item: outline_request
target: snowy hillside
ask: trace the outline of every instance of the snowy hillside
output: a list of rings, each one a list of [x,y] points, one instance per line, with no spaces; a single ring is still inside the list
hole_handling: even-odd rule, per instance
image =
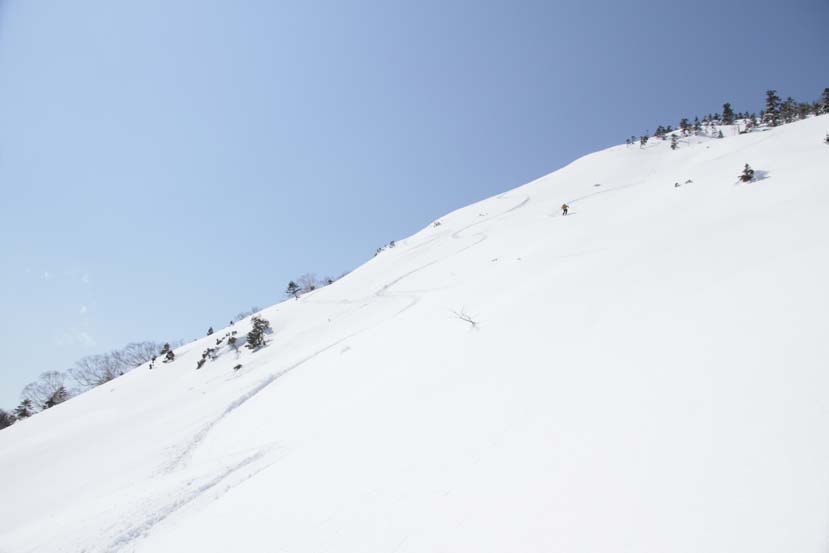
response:
[[[526,185],[451,213],[390,248],[333,285],[263,310],[274,331],[260,351],[221,349],[218,358],[195,370],[203,350],[229,331],[247,332],[249,319],[176,350],[176,361],[138,370],[0,432],[0,553],[127,552],[156,553],[256,551],[308,553],[541,552],[826,552],[829,547],[829,343],[826,320],[829,302],[829,146],[822,143],[829,116],[819,116],[771,130],[719,139],[684,138],[674,152],[667,141],[603,150]],[[751,183],[736,183],[746,162],[763,178]]]

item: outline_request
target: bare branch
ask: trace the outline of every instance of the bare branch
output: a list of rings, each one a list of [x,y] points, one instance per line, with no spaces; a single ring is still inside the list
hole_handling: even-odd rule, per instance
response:
[[[453,310],[451,311],[458,319],[470,324],[471,329],[478,329],[478,321],[475,320],[469,315],[465,312],[464,308],[460,308],[462,310],[458,311]]]
[[[58,371],[48,371],[41,374],[37,380],[25,386],[21,394],[21,400],[30,400],[33,405],[40,409],[44,409],[51,398],[61,389],[65,389],[65,374]]]

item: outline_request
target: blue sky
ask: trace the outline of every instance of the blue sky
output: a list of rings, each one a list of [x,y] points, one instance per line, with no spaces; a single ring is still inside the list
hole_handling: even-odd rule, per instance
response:
[[[810,102],[829,84],[825,59],[829,5],[825,0],[696,2],[471,1],[421,0],[417,2],[145,0],[134,2],[40,0],[0,4],[0,329],[6,338],[4,366],[0,370],[0,407],[13,408],[22,387],[43,371],[67,369],[75,359],[138,340],[191,339],[252,305],[265,306],[280,300],[287,280],[307,271],[335,276],[370,258],[377,246],[412,233],[448,211],[518,185],[556,169],[575,158],[683,117],[716,112],[729,100],[736,110],[760,110],[766,88]]]

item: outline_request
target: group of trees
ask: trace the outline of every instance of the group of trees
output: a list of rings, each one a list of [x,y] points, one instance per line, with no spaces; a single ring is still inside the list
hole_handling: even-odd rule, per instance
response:
[[[387,245],[382,246],[377,249],[374,255],[376,256],[385,250],[396,247],[396,242],[395,240],[391,240]],[[440,222],[438,222],[433,226],[439,226]]]
[[[677,150],[676,131],[680,132],[683,136],[704,134],[720,138],[724,137],[722,131],[716,127],[724,125],[732,125],[742,121],[745,126],[741,133],[763,124],[769,128],[803,119],[811,115],[819,115],[829,113],[829,88],[825,88],[820,98],[812,102],[799,102],[790,96],[782,101],[776,90],[767,90],[763,109],[758,114],[747,112],[734,112],[730,102],[723,103],[723,112],[705,115],[700,119],[697,115],[692,122],[687,118],[681,118],[676,130],[671,125],[661,125],[657,126],[654,136],[667,141],[667,136],[671,134],[671,148]],[[643,148],[650,138],[647,131],[639,137],[633,136],[625,140],[628,146],[638,143]]]
[[[83,392],[112,380],[134,368],[155,358],[163,348],[162,344],[149,341],[129,343],[123,348],[106,353],[87,356],[80,359],[67,371],[48,371],[41,374],[38,379],[25,386],[22,391],[20,404],[10,412],[0,409],[0,429],[37,413],[55,406]]]
[[[298,298],[301,294],[306,293],[331,284],[336,280],[332,277],[326,277],[319,280],[314,273],[305,273],[295,280],[291,280],[288,284],[285,291],[285,296]]]
[[[266,345],[266,340],[265,336],[272,331],[269,321],[260,315],[256,314],[251,317],[251,323],[252,327],[245,338],[246,342],[245,346],[249,349],[254,350],[260,349]],[[227,348],[231,349],[236,352],[238,359],[239,353],[237,331],[233,330],[228,332],[223,336],[216,339],[215,347],[209,347],[204,350],[202,354],[201,359],[197,360],[196,369],[201,369],[208,360],[215,361],[222,353],[223,343],[227,342]],[[235,370],[239,370],[240,364],[234,367]],[[208,336],[214,334],[209,331]]]
[[[150,369],[158,356],[165,363],[175,360],[174,345],[145,341],[131,343],[120,349],[106,353],[87,356],[80,359],[67,371],[48,371],[41,374],[37,380],[24,387],[19,405],[11,411],[0,409],[0,429],[7,427],[18,421],[55,406],[85,391],[108,382],[134,368],[150,361]],[[269,321],[255,314],[262,310],[254,306],[250,310],[239,313],[230,321],[231,325],[250,316],[253,327],[247,336],[245,347],[255,350],[266,345],[265,337],[271,330]],[[306,273],[289,283],[285,292],[289,296],[297,297],[302,294],[333,283],[336,279],[332,277],[318,278],[312,273]],[[237,339],[234,331],[228,339],[227,345],[238,352]],[[212,335],[214,330],[211,326],[206,334]]]
[[[799,102],[790,97],[783,100],[779,97],[776,90],[769,90],[766,94],[765,108],[761,113],[761,119],[769,126],[777,126],[781,124],[790,123],[800,119],[804,119],[810,115],[818,115],[829,113],[829,88],[825,88],[819,100],[812,102]]]

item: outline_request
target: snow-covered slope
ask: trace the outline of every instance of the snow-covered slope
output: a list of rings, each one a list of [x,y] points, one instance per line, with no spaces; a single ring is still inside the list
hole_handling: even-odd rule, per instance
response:
[[[677,151],[654,139],[644,148],[619,146],[595,153],[541,179],[447,215],[378,256],[333,285],[262,311],[275,330],[267,347],[257,352],[223,350],[220,358],[195,371],[201,352],[231,328],[178,349],[175,363],[145,367],[0,433],[0,553],[233,551],[374,553],[471,552],[825,552],[829,546],[829,347],[826,318],[829,311],[829,147],[821,143],[829,118],[822,116],[772,130],[722,139],[685,138]],[[766,173],[758,182],[736,184],[744,163]],[[560,216],[563,201],[571,205],[570,216]],[[231,329],[246,333],[249,320]],[[452,312],[466,313],[475,327]]]

